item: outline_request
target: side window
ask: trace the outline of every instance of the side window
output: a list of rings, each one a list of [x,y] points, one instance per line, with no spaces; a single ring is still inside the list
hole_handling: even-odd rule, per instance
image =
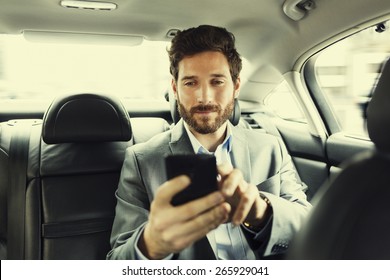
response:
[[[291,121],[306,122],[305,116],[304,115],[295,96],[291,91],[290,87],[288,86],[287,82],[284,81],[275,88],[267,97],[265,101],[266,105],[278,116],[283,119]]]
[[[365,108],[380,72],[383,61],[390,56],[390,39],[389,22],[386,22],[360,32],[353,35],[329,47],[320,53],[316,61],[315,68],[316,76],[322,91],[326,96],[339,123],[341,130],[348,136],[363,138],[368,138],[367,131],[365,125],[364,113]]]

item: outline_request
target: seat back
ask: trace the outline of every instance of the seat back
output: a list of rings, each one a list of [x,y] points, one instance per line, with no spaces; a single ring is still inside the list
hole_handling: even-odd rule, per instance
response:
[[[58,98],[54,101],[45,114],[43,120],[32,126],[28,141],[28,149],[25,192],[18,200],[13,200],[14,192],[8,192],[7,203],[8,218],[7,225],[7,257],[13,259],[104,259],[110,248],[109,240],[116,204],[115,195],[126,148],[135,143],[130,118],[120,101],[112,97],[93,94],[80,94]],[[3,130],[1,135],[10,135],[1,144],[4,150],[12,150],[12,135],[16,131],[10,122],[2,125]],[[167,129],[168,124],[160,119],[154,118],[148,122],[155,123],[147,134],[147,138]],[[24,210],[16,213],[9,213],[13,206],[11,201],[18,201],[19,206],[24,204]],[[7,163],[10,170],[14,163],[9,160],[2,160],[4,167]],[[23,231],[22,237],[11,237],[18,231]],[[142,136],[140,141],[147,140],[146,136]],[[20,215],[26,215],[23,220]]]
[[[293,241],[288,254],[288,259],[390,259],[390,220],[388,216],[390,212],[390,132],[389,128],[390,122],[390,59],[385,65],[383,69],[367,111],[367,126],[370,137],[376,147],[375,151],[361,154],[345,163],[343,171],[330,183],[321,190],[314,199],[313,203],[314,207],[305,224],[297,234]]]
[[[41,259],[71,259],[76,257],[80,259],[97,259],[104,258],[109,248],[108,240],[114,215],[115,201],[114,193],[116,189],[120,171],[124,157],[124,152],[132,136],[130,120],[127,112],[118,100],[104,96],[85,94],[68,97],[56,99],[46,113],[43,120],[41,150],[40,155],[40,188],[42,210],[40,214],[41,218],[42,254]],[[31,240],[30,245],[36,244],[36,240]],[[40,224],[35,222],[28,228],[34,228],[33,224]]]

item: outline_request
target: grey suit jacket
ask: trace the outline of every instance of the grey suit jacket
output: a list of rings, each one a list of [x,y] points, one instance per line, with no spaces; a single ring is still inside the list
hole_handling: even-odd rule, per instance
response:
[[[256,252],[256,245],[253,248],[258,257],[266,256],[278,253],[287,247],[293,235],[299,227],[311,206],[306,200],[305,185],[299,180],[285,146],[277,137],[254,130],[232,127],[232,146],[231,157],[233,166],[241,170],[246,181],[255,184],[262,193],[270,200],[273,210],[271,233],[266,239],[268,242],[261,252]],[[148,218],[150,204],[158,187],[166,181],[164,157],[171,154],[188,154],[194,152],[181,119],[173,129],[158,135],[145,143],[135,145],[127,149],[119,184],[116,194],[117,198],[116,214],[111,235],[111,242],[112,250],[107,254],[107,259],[135,259],[135,242],[141,233]],[[177,259],[215,259],[215,256],[206,237],[176,255]],[[250,244],[256,244],[256,239],[265,238],[259,234],[247,237]]]

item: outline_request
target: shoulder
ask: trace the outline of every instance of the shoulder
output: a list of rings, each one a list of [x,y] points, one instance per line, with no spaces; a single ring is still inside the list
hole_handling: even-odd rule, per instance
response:
[[[129,147],[126,152],[127,154],[132,153],[136,155],[136,156],[140,156],[151,155],[156,156],[162,152],[164,153],[165,151],[169,149],[169,143],[171,139],[171,130],[169,130],[164,132],[157,135],[156,135],[146,142],[142,143],[139,143]]]
[[[265,153],[270,154],[279,158],[284,158],[288,157],[288,151],[281,137],[269,134],[261,130],[236,128],[234,131],[234,141],[240,145],[246,146],[248,149],[250,154],[254,155],[259,153],[263,154]]]
[[[267,144],[272,145],[279,146],[281,141],[280,137],[275,136],[271,134],[269,134],[261,130],[243,128],[239,127],[234,127],[233,132],[234,136],[245,141],[249,143],[253,143],[256,147],[256,143],[259,144],[263,145]]]

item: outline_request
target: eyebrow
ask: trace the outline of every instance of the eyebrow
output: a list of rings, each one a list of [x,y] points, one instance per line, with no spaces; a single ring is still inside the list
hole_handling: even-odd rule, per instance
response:
[[[184,80],[189,80],[194,79],[197,77],[193,75],[191,76],[185,76],[181,78],[182,82]]]
[[[184,80],[189,80],[197,78],[197,76],[193,75],[188,75],[190,76],[185,76],[181,78],[182,82]],[[210,76],[214,78],[227,78],[226,75],[222,74],[211,74]]]

